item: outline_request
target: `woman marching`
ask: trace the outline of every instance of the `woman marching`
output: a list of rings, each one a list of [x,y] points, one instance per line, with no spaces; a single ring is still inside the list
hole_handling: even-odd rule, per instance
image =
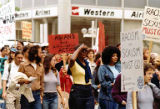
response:
[[[70,67],[70,71],[69,74],[72,74],[73,79],[73,83],[70,94],[69,101],[69,108],[72,109],[94,109],[94,100],[92,92],[91,82],[92,76],[91,71],[89,65],[85,58],[87,57],[87,48],[83,43],[74,53],[71,57],[69,67]]]
[[[111,93],[112,87],[114,84],[115,80],[120,72],[121,70],[120,64],[117,64],[117,63],[120,59],[120,52],[118,48],[112,46],[108,46],[110,47],[107,47],[103,50],[102,55],[102,59],[103,65],[101,65],[98,71],[98,78],[101,86],[99,96],[99,102],[101,109],[116,109],[118,108],[118,104],[113,100]]]
[[[43,109],[58,109],[58,96],[57,91],[61,97],[62,103],[62,105],[64,105],[64,101],[61,90],[60,85],[59,73],[58,72],[55,67],[56,61],[55,57],[53,55],[49,54],[44,58],[44,64],[43,62],[45,72],[44,81],[44,89],[43,104]]]

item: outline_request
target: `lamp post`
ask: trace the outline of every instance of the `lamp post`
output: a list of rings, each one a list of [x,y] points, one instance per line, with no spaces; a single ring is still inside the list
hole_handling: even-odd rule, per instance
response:
[[[95,39],[97,36],[97,30],[98,30],[95,26],[95,22],[93,21],[91,21],[91,27],[87,29],[86,28],[82,28],[81,31],[83,35],[83,37],[93,38],[92,39],[92,49],[94,47],[95,43]]]

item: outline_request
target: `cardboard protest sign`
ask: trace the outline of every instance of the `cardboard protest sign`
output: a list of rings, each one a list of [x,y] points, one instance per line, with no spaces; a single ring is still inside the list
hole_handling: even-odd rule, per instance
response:
[[[10,2],[0,8],[0,40],[4,40],[13,39],[17,38],[15,36],[15,5],[14,0],[11,0]]]
[[[49,52],[53,54],[66,53],[73,53],[75,50],[75,48],[78,44],[79,46],[79,41],[78,34],[76,33],[72,34],[62,34],[54,35],[50,35],[48,39],[49,39]]]
[[[32,36],[32,23],[31,22],[23,21],[22,21],[21,25],[22,23],[22,38],[25,39],[30,40]]]
[[[142,31],[145,36],[145,40],[156,41],[160,42],[160,8],[147,7],[146,5],[144,13],[144,18],[142,24]]]
[[[143,43],[141,33],[141,31],[135,30],[136,31],[125,32],[121,33],[121,69],[122,73],[121,82],[121,90],[124,92],[128,91],[137,91],[143,89],[144,81],[143,64]]]

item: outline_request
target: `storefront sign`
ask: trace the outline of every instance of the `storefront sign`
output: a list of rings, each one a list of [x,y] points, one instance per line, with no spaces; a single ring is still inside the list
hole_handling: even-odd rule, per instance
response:
[[[145,34],[146,38],[145,36],[145,40],[155,41],[160,42],[160,8],[146,7],[145,6],[144,17],[142,24],[142,30],[143,34]]]
[[[122,10],[115,9],[103,8],[90,8],[86,7],[72,6],[72,15],[75,16],[88,17],[92,17],[107,18],[122,18]]]
[[[51,8],[37,9],[33,10],[33,18],[38,18],[47,17],[51,17],[59,15],[57,13],[57,7],[53,7]]]
[[[143,43],[142,39],[141,32],[140,30],[133,30],[135,31],[125,32],[121,33],[121,69],[122,73],[121,78],[121,90],[126,92],[127,91],[138,91],[143,89],[144,82],[143,61]]]
[[[144,12],[142,11],[138,11],[128,10],[123,11],[126,12],[124,14],[124,18],[127,19],[140,20],[144,19],[143,18],[143,16]]]
[[[21,22],[22,26],[22,38],[25,39],[30,40],[32,36],[32,23],[31,22],[23,21]]]
[[[64,34],[54,35],[50,35],[48,39],[49,39],[49,49],[50,53],[56,54],[59,53],[73,53],[75,50],[75,48],[78,44],[79,46],[79,41],[78,34],[76,33],[72,34]]]
[[[15,4],[14,0],[11,0],[10,2],[0,8],[0,40],[2,40],[15,39]]]
[[[15,14],[15,20],[22,20],[27,19],[31,19],[32,15],[31,17],[32,13],[31,15],[31,10],[27,10],[29,11],[17,11]]]

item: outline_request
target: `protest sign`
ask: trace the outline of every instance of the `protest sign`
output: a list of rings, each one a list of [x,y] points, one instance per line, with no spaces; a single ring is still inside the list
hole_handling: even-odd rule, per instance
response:
[[[142,31],[145,36],[145,40],[153,41],[157,41],[160,42],[160,8],[147,7],[147,5],[145,8],[143,21],[142,24]]]
[[[30,40],[32,36],[32,23],[31,22],[23,21],[22,21],[21,25],[22,23],[22,38],[25,39]]]
[[[13,39],[17,38],[15,36],[15,5],[14,0],[11,0],[10,2],[0,8],[0,38],[1,42],[3,40]]]
[[[54,35],[50,35],[48,39],[49,39],[49,49],[50,53],[56,54],[61,53],[73,53],[75,50],[75,48],[78,44],[79,46],[79,41],[78,34],[76,33],[72,34],[62,34]]]
[[[121,68],[122,74],[121,85],[121,89],[123,92],[130,91],[137,91],[143,89],[144,81],[143,64],[143,43],[141,33],[141,31],[135,30],[134,31],[126,32],[121,33]]]

